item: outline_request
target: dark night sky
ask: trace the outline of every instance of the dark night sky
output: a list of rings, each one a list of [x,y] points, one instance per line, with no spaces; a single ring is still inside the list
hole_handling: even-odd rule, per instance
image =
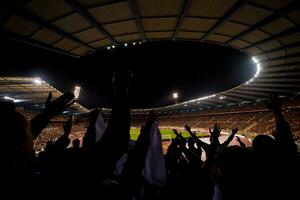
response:
[[[82,86],[82,91],[79,102],[89,108],[98,107],[108,107],[111,105],[112,87],[112,73],[116,68],[131,69],[134,74],[133,83],[130,89],[130,95],[132,107],[137,108],[161,106],[173,103],[172,95],[173,91],[177,91],[182,101],[222,91],[233,87],[244,82],[254,75],[255,69],[250,57],[237,50],[222,46],[204,43],[188,42],[148,42],[134,46],[130,45],[125,48],[119,47],[112,50],[102,50],[94,54],[80,58],[72,58],[15,42],[6,40],[1,40],[1,60],[0,75],[31,76],[38,76],[55,87],[62,91],[72,91],[75,84]]]

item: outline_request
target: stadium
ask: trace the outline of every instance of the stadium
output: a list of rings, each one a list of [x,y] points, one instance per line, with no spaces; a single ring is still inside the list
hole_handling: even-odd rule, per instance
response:
[[[140,199],[193,198],[194,192],[188,195],[175,190],[204,188],[203,199],[236,199],[254,184],[278,189],[273,176],[264,175],[261,183],[255,182],[256,160],[262,159],[263,167],[273,166],[279,159],[263,148],[263,144],[287,165],[275,167],[274,171],[291,172],[278,175],[278,180],[284,177],[297,177],[299,164],[300,128],[300,2],[295,0],[109,0],[24,0],[1,2],[0,31],[1,47],[0,96],[2,118],[4,130],[10,130],[8,119],[10,103],[14,105],[14,111],[22,114],[31,125],[34,151],[39,164],[35,176],[42,174],[41,178],[58,177],[72,178],[75,172],[82,180],[86,178],[100,180],[104,196],[118,197],[118,192],[125,199]],[[293,186],[287,185],[276,192],[254,192],[243,199],[275,198],[283,190],[288,200]],[[239,178],[228,171],[229,165],[238,173],[245,174],[244,188],[236,183]],[[237,196],[227,191],[226,186],[238,188]],[[92,158],[98,152],[102,160],[107,160],[103,167],[99,160]],[[117,168],[125,154],[128,158],[122,168]],[[147,159],[151,151],[163,155]],[[60,112],[49,112],[57,105],[61,106]],[[67,101],[64,97],[69,91],[74,96]],[[134,180],[138,180],[131,189],[126,185]],[[150,169],[155,165],[155,169],[166,169],[167,173]],[[130,128],[128,135],[117,133],[125,130]],[[148,129],[152,139],[144,139]],[[195,178],[203,178],[203,183],[198,183]],[[226,160],[231,154],[236,160]],[[71,118],[72,124],[69,131],[67,127]],[[120,187],[114,188],[113,179]],[[71,170],[64,169],[79,164]],[[231,162],[240,164],[236,168]],[[81,175],[78,171],[89,171]],[[85,165],[94,167],[87,170]],[[227,180],[227,172],[232,179]],[[113,74],[113,87],[110,80]],[[138,178],[142,173],[143,181]],[[245,160],[239,159],[245,155]]]

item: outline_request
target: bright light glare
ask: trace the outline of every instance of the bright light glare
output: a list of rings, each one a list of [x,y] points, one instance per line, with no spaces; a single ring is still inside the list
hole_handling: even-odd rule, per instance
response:
[[[255,76],[254,74],[255,79],[259,74],[261,69],[259,62],[257,65],[257,70]]]
[[[34,83],[36,84],[40,84],[38,85],[42,84],[42,80],[40,78],[36,78],[35,80],[34,78]]]
[[[223,96],[220,96],[219,99],[225,99],[227,97]]]
[[[127,46],[129,45],[126,43],[124,43],[125,48]]]
[[[4,99],[9,100],[15,102],[16,100],[10,97],[6,96],[5,95]]]
[[[115,45],[112,45],[112,48],[115,48]]]
[[[141,40],[139,43],[140,44],[142,44]]]
[[[4,99],[14,101],[16,100],[12,98],[7,96],[4,96]]]
[[[21,99],[16,99],[6,96],[4,96],[4,99],[12,101],[15,103],[18,103],[26,101],[27,100]]]
[[[111,47],[109,46],[107,48],[109,51]]]
[[[258,63],[258,60],[254,57],[252,57],[252,60],[256,63]]]
[[[75,86],[74,93],[75,99],[78,99],[80,94],[81,87],[77,86]]]
[[[178,93],[176,92],[174,93],[173,94],[173,98],[176,99],[178,98]]]
[[[245,85],[247,85],[252,82],[253,82],[254,78],[251,78],[250,80],[245,83]]]
[[[133,45],[136,45],[136,42],[134,42]]]

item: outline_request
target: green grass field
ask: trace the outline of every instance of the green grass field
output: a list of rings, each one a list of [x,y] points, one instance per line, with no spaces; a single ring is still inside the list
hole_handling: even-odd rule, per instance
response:
[[[175,138],[175,135],[171,129],[160,129],[160,130],[162,137],[163,140],[167,140]],[[130,131],[130,138],[135,141],[136,141],[140,133],[140,128],[131,128]],[[186,138],[191,136],[189,134],[189,133],[185,131],[183,131],[182,134],[182,136]],[[202,133],[197,133],[197,136],[200,137],[204,137],[208,136],[208,134]],[[180,132],[179,130],[178,132]]]

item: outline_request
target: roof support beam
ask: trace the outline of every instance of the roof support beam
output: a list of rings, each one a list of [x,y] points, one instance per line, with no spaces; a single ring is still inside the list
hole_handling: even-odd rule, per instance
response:
[[[219,98],[215,99],[209,99],[209,102],[214,102],[218,105],[226,105],[230,103],[235,103],[235,101],[231,101],[227,98],[225,96],[225,99],[217,99]]]
[[[129,4],[132,12],[135,18],[135,22],[139,31],[141,37],[143,41],[146,41],[146,39],[145,35],[142,21],[140,17],[140,14],[138,6],[136,0],[129,0]]]
[[[242,49],[245,50],[249,49],[255,46],[261,45],[274,40],[278,38],[279,38],[295,33],[300,31],[300,26],[296,26],[296,27],[291,28],[287,30],[274,35],[272,35],[272,36],[262,40],[255,43],[252,43],[251,45],[244,48]],[[273,49],[269,50],[270,51]]]
[[[231,102],[228,103],[238,103],[242,100],[240,98],[232,97],[227,95],[223,95],[227,97],[225,98]]]
[[[300,82],[300,79],[296,78],[275,78],[277,79],[269,78],[258,78],[254,80],[256,81],[254,82],[261,83],[275,83],[273,82],[277,83],[275,82],[279,83],[278,82],[282,83],[293,82],[291,83]]]
[[[273,92],[288,93],[295,93],[298,91],[294,90],[290,90],[286,88],[282,89],[279,89],[275,87],[273,88],[257,87],[258,86],[253,87],[255,86],[251,87],[253,86],[244,86],[243,89],[254,91],[258,91]]]
[[[254,82],[250,85],[256,87],[269,87],[284,88],[300,88],[300,84],[286,83],[258,83]]]
[[[44,49],[57,53],[64,55],[70,56],[72,57],[79,58],[79,56],[65,51],[55,47],[49,45],[35,40],[30,39],[15,33],[2,30],[1,33],[1,35],[3,35],[7,38],[16,41],[32,46]]]
[[[111,43],[116,44],[118,43],[110,34],[91,14],[80,6],[80,4],[76,1],[78,0],[65,0],[66,3],[71,7],[82,17],[93,26],[107,38]]]
[[[298,77],[300,76],[300,72],[281,72],[279,73],[272,73],[260,74],[260,78],[270,78],[268,77],[272,78],[279,77],[277,78],[282,77]]]
[[[277,72],[286,71],[296,71],[298,70],[299,72],[300,68],[300,65],[293,65],[291,66],[284,66],[272,67],[264,68],[262,69],[263,73]]]
[[[241,88],[242,89],[237,89],[233,91],[239,93],[244,94],[253,95],[261,97],[269,97],[269,94],[262,92],[252,91],[244,90]]]
[[[259,56],[263,55],[267,53],[272,53],[278,51],[286,50],[286,49],[300,46],[300,40],[299,42],[291,43],[293,44],[284,45],[280,47],[277,48],[264,51],[263,53],[257,54],[254,56]]]
[[[181,13],[176,25],[176,28],[173,34],[172,41],[175,41],[177,37],[181,27],[190,8],[193,1],[194,0],[185,0],[183,6],[181,10]]]
[[[289,63],[278,64],[272,65],[264,65],[263,68],[272,68],[282,66],[293,66],[300,65],[300,62],[293,62]]]
[[[33,0],[25,0],[20,3],[18,3],[15,1],[4,1],[3,4],[0,9],[1,16],[0,23],[0,27],[2,27],[14,14],[19,12],[22,8],[30,2]]]
[[[64,31],[57,27],[51,24],[46,22],[42,19],[29,12],[24,9],[21,10],[21,11],[17,13],[17,15],[38,25],[46,28],[52,31],[53,31],[61,36],[69,39],[81,45],[86,47],[92,51],[95,52],[95,49],[89,45],[83,42],[77,38]]]
[[[296,53],[288,55],[281,56],[268,59],[261,61],[261,63],[272,61],[276,60],[287,59],[288,58],[299,57],[300,55],[299,51],[298,53]]]
[[[242,97],[247,100],[256,100],[258,97],[254,95],[250,94],[243,94],[237,91],[231,91],[230,94],[233,94],[239,97]]]
[[[225,45],[227,45],[231,42],[240,38],[254,31],[271,22],[272,22],[277,19],[284,16],[294,10],[298,9],[299,7],[299,1],[295,1],[282,8],[282,9],[275,12],[271,15],[262,20],[256,24],[252,26],[248,29],[235,36],[226,42],[225,41]]]
[[[236,103],[239,103],[243,101],[250,101],[254,99],[248,99],[250,98],[246,96],[245,98],[245,95],[237,94],[233,92],[230,92],[225,95],[231,98],[239,99],[239,102]]]
[[[218,22],[213,26],[204,34],[200,40],[200,42],[202,42],[206,40],[206,38],[218,28],[222,26],[225,22],[235,14],[244,6],[250,1],[248,0],[240,0],[236,2],[222,18],[218,20]]]

